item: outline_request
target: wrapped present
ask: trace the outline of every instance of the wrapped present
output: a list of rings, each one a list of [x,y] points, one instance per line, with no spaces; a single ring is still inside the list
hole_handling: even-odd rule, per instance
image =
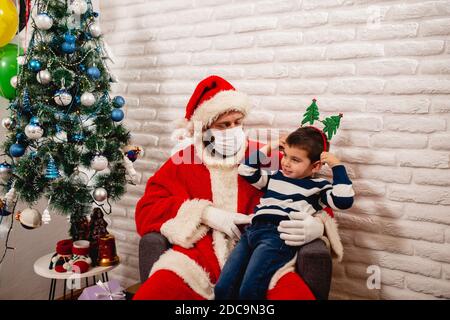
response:
[[[89,287],[85,288],[82,293],[77,300],[125,300],[125,293],[123,288],[122,288],[117,280],[113,279],[104,283],[99,280],[96,285]]]

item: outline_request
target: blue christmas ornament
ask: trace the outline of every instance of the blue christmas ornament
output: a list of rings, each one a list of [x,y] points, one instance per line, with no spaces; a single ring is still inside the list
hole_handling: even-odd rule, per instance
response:
[[[98,17],[100,15],[96,12],[94,12],[92,13],[94,17]]]
[[[65,42],[70,43],[75,43],[76,41],[76,37],[70,33],[68,31],[64,36],[64,38]]]
[[[112,120],[116,122],[123,120],[124,116],[124,112],[120,109],[115,109],[112,111],[111,118]]]
[[[121,96],[118,96],[114,97],[113,101],[114,107],[118,108],[122,108],[123,107],[125,103],[125,99]]]
[[[84,138],[84,137],[83,133],[76,133],[78,134],[74,134],[72,137],[72,141],[78,143],[83,142]]]
[[[25,146],[17,143],[12,145],[11,146],[9,150],[12,157],[20,157],[24,155],[25,151]]]
[[[1,163],[0,164],[0,182],[4,184],[5,183],[7,183],[11,176],[12,171],[12,167],[9,163],[5,162]],[[0,203],[0,209],[1,207],[1,201]]]
[[[64,42],[61,46],[62,51],[67,54],[71,54],[75,52],[76,51],[76,47],[75,43]]]
[[[75,104],[78,105],[81,103],[81,98],[78,94],[76,97],[75,95]]]
[[[29,69],[34,72],[38,72],[40,71],[42,67],[41,62],[35,59],[32,59],[28,64]]]
[[[16,139],[18,142],[22,142],[24,141],[26,137],[24,133],[22,132],[16,134]]]
[[[130,161],[135,162],[137,159],[142,150],[138,147],[132,147],[132,149],[125,152],[125,154],[128,158]]]
[[[4,162],[0,164],[0,173],[7,172],[11,172],[12,168],[12,167],[9,163],[5,162]]]
[[[86,67],[82,64],[80,64],[79,67],[80,71],[84,72],[86,69]]]
[[[100,70],[96,67],[91,67],[87,69],[87,73],[90,78],[94,80],[95,80],[99,79],[101,75]]]
[[[30,124],[37,125],[39,125],[40,122],[38,117],[34,116],[30,119]]]
[[[46,171],[45,177],[52,180],[60,177],[60,174],[56,164],[52,156],[51,155],[47,166]]]

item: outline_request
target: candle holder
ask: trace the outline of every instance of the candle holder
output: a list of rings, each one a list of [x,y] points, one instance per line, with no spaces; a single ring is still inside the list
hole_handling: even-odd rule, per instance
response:
[[[101,237],[100,236],[99,242],[99,246],[98,265],[103,267],[115,265],[119,263],[120,261],[119,257],[117,256],[115,242],[115,237],[110,234],[105,235],[107,236]]]

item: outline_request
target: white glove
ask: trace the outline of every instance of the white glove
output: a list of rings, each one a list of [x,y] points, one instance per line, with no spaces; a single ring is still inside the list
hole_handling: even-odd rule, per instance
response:
[[[241,213],[231,212],[213,207],[214,206],[208,206],[202,215],[202,223],[216,230],[223,232],[231,238],[240,238],[241,234],[240,229],[236,226],[239,224],[246,224],[250,223],[252,217]]]
[[[324,226],[322,222],[309,214],[304,213],[300,212],[294,212],[289,215],[290,216],[290,220],[281,221],[278,227],[278,231],[280,232],[280,238],[285,241],[286,245],[293,246],[300,246],[308,243],[318,238],[323,235],[324,230]]]

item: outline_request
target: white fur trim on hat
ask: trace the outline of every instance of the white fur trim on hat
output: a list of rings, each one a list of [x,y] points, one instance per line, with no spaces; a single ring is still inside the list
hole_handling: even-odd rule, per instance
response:
[[[208,127],[213,122],[221,115],[229,111],[237,111],[247,115],[251,108],[250,101],[247,95],[244,93],[232,90],[225,90],[227,91],[222,91],[213,96],[212,98],[204,102],[196,108],[190,120],[194,122],[198,121],[202,123],[204,127]]]

